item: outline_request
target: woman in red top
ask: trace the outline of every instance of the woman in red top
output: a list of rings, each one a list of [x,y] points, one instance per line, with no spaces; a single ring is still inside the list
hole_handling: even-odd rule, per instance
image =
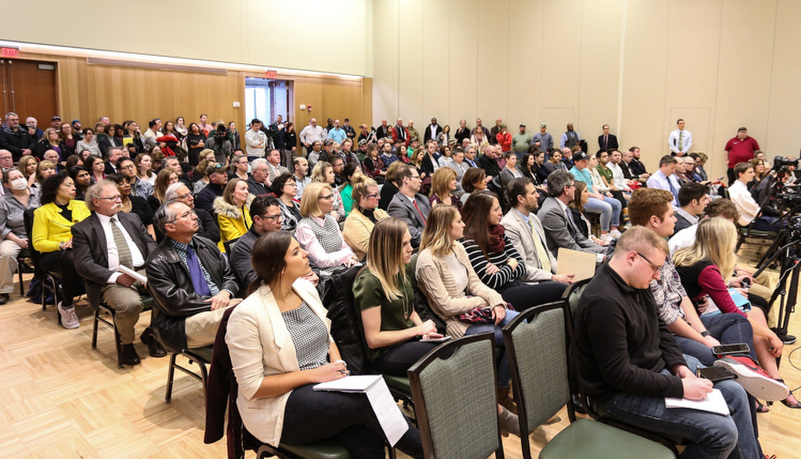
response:
[[[496,139],[498,143],[501,147],[503,152],[511,151],[512,137],[510,133],[509,133],[505,124],[502,124],[500,132],[496,135]]]

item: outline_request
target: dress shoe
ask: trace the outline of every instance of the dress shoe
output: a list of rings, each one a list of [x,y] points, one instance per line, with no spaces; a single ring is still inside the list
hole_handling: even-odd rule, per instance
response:
[[[155,337],[151,329],[148,327],[143,333],[140,337],[141,341],[148,346],[149,355],[152,357],[163,357],[167,355],[166,351],[161,344]]]
[[[0,294],[0,305],[4,305],[5,304],[9,301],[10,295],[6,293],[2,293],[4,294]]]
[[[124,365],[134,366],[140,364],[141,362],[140,358],[137,353],[133,344],[122,344],[120,354],[120,363]]]

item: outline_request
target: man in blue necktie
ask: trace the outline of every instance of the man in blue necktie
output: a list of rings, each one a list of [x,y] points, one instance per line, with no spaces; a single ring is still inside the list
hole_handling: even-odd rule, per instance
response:
[[[153,329],[164,346],[172,351],[201,347],[213,344],[219,323],[225,308],[240,303],[241,299],[235,297],[238,292],[238,286],[235,276],[226,259],[213,242],[195,234],[199,230],[198,217],[191,208],[181,202],[174,201],[162,205],[156,212],[154,223],[162,230],[166,237],[147,259],[148,288],[154,298],[153,319]]]

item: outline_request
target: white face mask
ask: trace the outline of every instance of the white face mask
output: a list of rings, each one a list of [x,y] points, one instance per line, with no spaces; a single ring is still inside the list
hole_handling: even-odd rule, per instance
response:
[[[27,181],[24,177],[20,177],[11,181],[11,189],[14,190],[19,191],[27,189],[28,185]]]

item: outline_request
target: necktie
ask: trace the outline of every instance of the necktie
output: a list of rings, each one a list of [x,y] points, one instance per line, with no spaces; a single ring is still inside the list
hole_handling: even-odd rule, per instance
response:
[[[680,152],[683,148],[683,131],[680,131],[679,137],[678,148]]]
[[[568,208],[566,209],[565,209],[570,228],[571,234],[575,239],[576,236],[578,231],[573,219],[571,210]]]
[[[130,268],[134,268],[133,264],[132,255],[122,232],[117,225],[117,219],[113,217],[110,220],[112,233],[115,244],[117,248],[118,256],[120,265]]]
[[[426,219],[425,217],[420,210],[417,204],[416,200],[413,200],[413,204],[415,208],[420,216],[422,220],[424,225],[426,224]]]
[[[195,293],[202,296],[211,296],[211,292],[202,270],[198,259],[194,251],[190,245],[187,249],[187,263]]]
[[[549,256],[540,237],[538,232],[536,230],[531,217],[529,217],[529,225],[531,228],[532,235],[536,250],[538,259],[539,259],[541,264],[541,268],[546,271],[551,272],[551,268],[552,268]]]
[[[608,149],[608,136],[605,135],[604,138],[604,148],[605,150]]]
[[[667,181],[671,192],[674,196],[675,203],[676,202],[678,202],[678,198],[677,191],[670,179],[670,177],[667,177]]]

